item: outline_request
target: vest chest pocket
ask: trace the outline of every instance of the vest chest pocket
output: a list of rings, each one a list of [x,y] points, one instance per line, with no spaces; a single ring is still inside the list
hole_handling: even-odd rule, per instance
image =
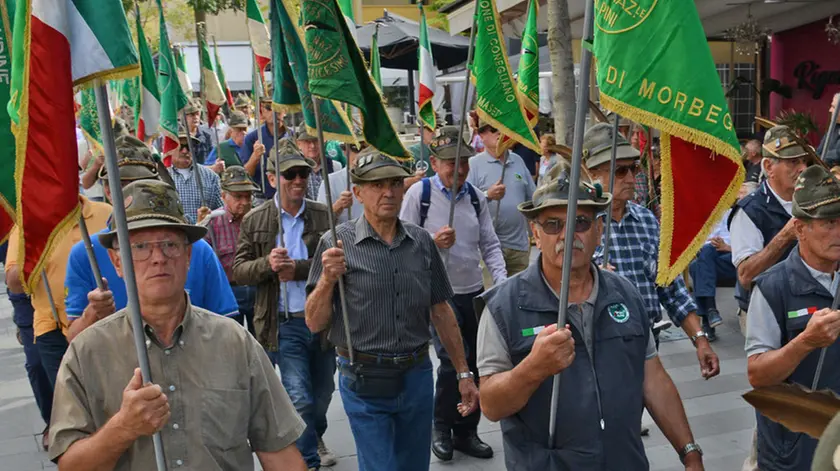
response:
[[[268,255],[272,249],[277,246],[277,233],[265,231],[255,231],[252,236],[254,246],[254,250],[257,257],[263,257]]]
[[[785,329],[787,333],[788,340],[792,339],[802,333],[805,329],[812,316],[811,314],[807,314],[792,318],[787,318],[785,321]]]

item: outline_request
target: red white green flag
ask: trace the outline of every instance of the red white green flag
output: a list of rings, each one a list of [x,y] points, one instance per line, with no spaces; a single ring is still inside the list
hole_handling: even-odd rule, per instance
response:
[[[232,109],[234,106],[234,100],[232,94],[225,77],[223,69],[218,50],[217,44],[214,37],[214,49],[215,69],[218,81],[223,89],[227,103]]]
[[[199,38],[202,81],[204,88],[203,92],[206,103],[206,107],[208,116],[208,121],[211,125],[215,122],[219,111],[226,101],[224,92],[216,74],[210,55],[209,48],[205,38],[202,34]]]
[[[186,94],[191,95],[194,91],[187,67],[185,56],[183,49],[180,45],[175,45],[174,55],[176,63],[179,81],[182,89]]]
[[[85,88],[94,80],[104,81],[138,75],[140,70],[138,58],[129,30],[121,0],[19,0],[16,7],[12,61],[12,88],[9,109],[16,138],[16,170],[17,200],[21,202],[17,212],[17,222],[22,238],[17,259],[21,262],[21,280],[30,290],[38,283],[40,272],[54,247],[75,224],[79,213],[78,184],[78,162],[74,121],[74,86]]]
[[[263,17],[256,0],[246,0],[246,8],[247,26],[251,45],[259,71],[261,77],[263,76],[266,66],[270,63],[271,57],[270,37]]]
[[[158,67],[158,86],[160,94],[161,106],[159,125],[163,138],[162,152],[164,163],[168,168],[171,164],[172,154],[178,151],[179,147],[178,130],[179,130],[178,113],[188,104],[188,98],[181,87],[178,75],[178,68],[170,44],[161,0],[157,0],[159,11],[160,41]]]
[[[135,9],[137,35],[138,39],[138,50],[141,67],[141,86],[138,103],[138,110],[135,114],[137,121],[137,137],[144,141],[159,134],[160,114],[161,110],[160,95],[157,80],[157,75],[150,50],[142,27],[139,9]]]
[[[433,60],[432,52],[429,39],[425,13],[422,2],[418,3],[420,10],[420,33],[418,53],[419,57],[419,79],[418,102],[419,118],[426,127],[432,129],[436,129],[436,114],[432,103],[436,86],[436,69]]]

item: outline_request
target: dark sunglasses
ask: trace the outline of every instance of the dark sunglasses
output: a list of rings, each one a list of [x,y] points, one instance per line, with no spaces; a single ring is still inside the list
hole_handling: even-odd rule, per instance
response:
[[[565,228],[565,220],[552,218],[542,222],[537,222],[538,225],[542,227],[543,231],[547,234],[553,235],[558,234]],[[589,217],[580,215],[575,218],[575,233],[581,233],[586,232],[591,228],[594,221]]]
[[[294,180],[299,177],[305,180],[310,175],[311,169],[303,167],[305,168],[295,168],[287,170],[281,173],[282,177],[286,180],[290,181]]]
[[[349,150],[353,152],[354,153],[360,153],[360,152],[368,147],[367,145],[362,145],[358,146],[351,144],[348,146]]]
[[[616,166],[615,171],[615,178],[622,178],[626,176],[629,171],[634,175],[638,173],[640,169],[639,163],[635,163],[631,165],[621,166]]]
[[[487,125],[479,129],[479,134],[481,134],[487,131],[491,132],[492,133],[497,133],[498,131],[495,127]]]
[[[179,150],[179,152],[183,152],[185,151],[190,152],[190,149],[189,144],[181,144]]]

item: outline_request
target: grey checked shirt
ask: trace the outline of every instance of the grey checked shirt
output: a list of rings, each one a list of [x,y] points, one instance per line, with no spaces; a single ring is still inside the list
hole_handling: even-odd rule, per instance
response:
[[[408,222],[397,222],[397,235],[391,244],[384,243],[363,216],[342,224],[337,229],[338,239],[343,241],[347,270],[344,280],[352,344],[356,351],[377,354],[402,354],[414,352],[430,341],[430,308],[435,305],[450,299],[453,293],[443,262],[431,236],[423,229]],[[331,235],[328,231],[321,239],[313,257],[307,285],[307,294],[313,290],[322,272],[321,258],[324,251],[334,246]],[[333,312],[329,341],[340,347],[347,347],[337,285],[333,294]]]
[[[198,186],[195,177],[195,168],[200,172],[202,187],[204,197],[203,202],[209,209],[214,210],[222,207],[223,203],[221,198],[220,179],[213,171],[202,165],[197,164],[194,169],[190,171],[189,175],[185,177],[177,170],[173,166],[168,169],[180,198],[186,218],[192,224],[196,223],[198,209],[202,206],[202,199],[199,193]]]

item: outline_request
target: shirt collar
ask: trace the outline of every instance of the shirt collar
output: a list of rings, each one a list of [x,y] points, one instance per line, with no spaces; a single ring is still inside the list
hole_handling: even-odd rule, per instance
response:
[[[625,207],[625,211],[624,215],[622,219],[629,217],[634,219],[639,222],[642,218],[641,215],[642,207],[634,203],[628,201]]]
[[[357,245],[366,239],[371,238],[379,241],[385,243],[372,227],[366,219],[364,215],[356,220],[355,227],[356,238],[354,243]],[[408,238],[414,240],[414,238],[406,231],[404,226],[398,218],[396,227],[397,233],[391,246],[397,246],[401,243],[403,239]]]
[[[303,213],[306,207],[306,202],[305,204],[306,199],[304,198],[303,202],[299,210],[294,216],[295,219],[299,218]],[[277,193],[275,193],[275,197],[273,198],[274,204],[275,202],[275,207],[279,209],[278,198]],[[289,213],[284,210],[280,210],[282,214],[290,215],[290,213]]]
[[[786,201],[781,198],[773,189],[768,180],[766,186],[769,191],[777,200],[783,208],[788,214],[792,214],[792,207],[793,201]]]
[[[431,182],[435,184],[436,187],[449,199],[451,199],[450,195],[450,191],[443,183],[438,174],[436,174],[431,178]],[[462,185],[456,196],[456,201],[458,201],[466,194],[468,190],[467,186],[469,183],[465,181]]]
[[[148,348],[150,343],[154,343],[159,347],[163,349],[168,349],[173,347],[177,344],[183,345],[184,343],[183,337],[185,333],[190,327],[192,314],[189,294],[185,290],[184,294],[186,298],[186,307],[183,318],[180,324],[175,328],[172,340],[172,345],[163,345],[158,338],[152,327],[143,319],[143,328],[145,335],[147,338],[146,343]]]

